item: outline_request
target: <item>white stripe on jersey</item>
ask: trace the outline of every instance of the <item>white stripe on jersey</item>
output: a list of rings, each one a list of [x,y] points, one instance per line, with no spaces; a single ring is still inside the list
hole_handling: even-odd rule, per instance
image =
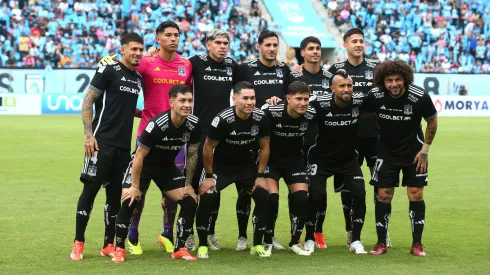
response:
[[[229,117],[233,115],[233,111],[231,108],[227,110],[220,114],[220,117],[225,118]]]
[[[410,92],[421,97],[421,95],[422,97],[424,93],[425,92],[413,86],[409,86],[408,91],[409,89],[409,93]]]
[[[360,93],[353,93],[352,97],[355,98],[360,98],[364,97],[364,94]]]
[[[425,143],[419,138],[418,133],[416,136],[418,141],[423,145]]]
[[[253,113],[260,114],[260,115],[264,115],[265,113],[261,110],[257,108],[254,108]]]
[[[161,126],[168,121],[168,113],[164,114],[163,116],[156,120],[157,125],[160,126]]]
[[[370,93],[379,92],[379,87],[375,87],[373,88],[368,92]]]
[[[313,107],[309,106],[308,105],[307,112],[315,113],[316,115],[316,111]]]
[[[101,121],[105,108],[106,100],[106,96],[107,92],[105,90],[104,92],[102,106],[102,108],[99,118],[97,126],[93,134],[94,138],[96,134],[99,127],[101,123]]]
[[[195,116],[191,114],[191,115],[188,116],[187,119],[192,122],[196,123],[198,122],[198,118]]]

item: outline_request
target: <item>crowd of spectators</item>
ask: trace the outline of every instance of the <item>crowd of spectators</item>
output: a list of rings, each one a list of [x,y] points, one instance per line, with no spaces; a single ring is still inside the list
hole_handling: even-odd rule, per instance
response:
[[[330,16],[338,27],[340,32],[352,27],[359,27],[365,31],[366,55],[372,58],[383,60],[387,58],[400,58],[409,63],[416,72],[467,73],[490,73],[490,0],[351,0],[322,0]]]
[[[36,0],[0,0],[0,67],[19,67],[94,68],[101,57],[119,53],[121,35],[133,31],[138,33],[144,38],[145,48],[156,45],[154,29],[163,21],[172,20],[178,23],[181,29],[180,52],[186,57],[206,52],[205,33],[214,28],[221,28],[230,34],[230,55],[240,62],[256,58],[258,53],[254,46],[261,30],[274,27],[262,17],[256,0],[250,2],[250,9],[245,10],[240,4],[240,0],[58,0],[51,1]],[[349,28],[358,27],[365,31],[366,53],[368,57],[383,60],[387,58],[400,58],[406,61],[418,72],[467,73],[490,73],[490,0],[322,0],[329,14],[341,33]]]
[[[0,4],[0,66],[5,67],[19,67],[88,68],[96,67],[98,61],[101,57],[118,53],[120,46],[119,38],[126,33],[134,31],[143,37],[146,49],[156,44],[154,29],[162,22],[169,20],[177,22],[181,30],[179,50],[186,57],[206,52],[205,41],[205,33],[214,28],[221,28],[230,34],[230,54],[239,62],[257,57],[257,50],[254,46],[261,30],[268,28],[268,22],[261,17],[256,1],[252,1],[250,9],[245,10],[239,5],[241,0],[130,0],[126,1],[106,0],[85,0],[81,1],[67,0],[46,1],[42,0],[7,1],[3,0]]]

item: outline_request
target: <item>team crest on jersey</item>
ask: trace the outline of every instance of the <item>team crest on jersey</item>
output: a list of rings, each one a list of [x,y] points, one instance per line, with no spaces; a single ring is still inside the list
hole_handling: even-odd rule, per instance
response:
[[[226,72],[228,76],[232,76],[233,72],[232,73],[232,68],[228,66],[226,68]]]
[[[178,74],[181,76],[186,76],[186,71],[184,67],[185,66],[179,66],[178,69]]]
[[[183,135],[182,140],[184,143],[188,142],[190,139],[190,132],[185,132]]]
[[[368,80],[372,80],[373,78],[373,72],[369,70],[365,72],[365,78]]]
[[[299,130],[302,131],[306,131],[308,127],[308,122],[302,122],[299,127]]]
[[[409,115],[413,114],[413,112],[412,105],[404,105],[404,113],[405,115]]]
[[[327,89],[329,88],[329,83],[327,79],[322,79],[322,88]]]
[[[352,117],[358,117],[359,115],[359,110],[356,106],[356,108],[353,108],[352,111]]]
[[[259,127],[257,125],[253,125],[255,126],[252,126],[251,130],[251,134],[252,136],[256,136],[257,135],[259,131]]]
[[[97,167],[93,166],[89,166],[87,170],[87,175],[93,177],[95,177],[97,172]]]
[[[277,77],[282,78],[283,76],[283,74],[282,69],[276,69],[276,73]]]
[[[217,128],[219,123],[220,119],[219,117],[215,117],[212,122],[211,125],[216,128]]]

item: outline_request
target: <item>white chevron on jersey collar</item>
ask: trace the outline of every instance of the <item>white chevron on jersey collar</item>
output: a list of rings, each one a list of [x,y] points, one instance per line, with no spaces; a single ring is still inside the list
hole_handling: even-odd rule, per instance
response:
[[[161,116],[161,117],[156,120],[156,124],[159,126],[161,126],[165,123],[168,122],[168,113],[165,113],[165,114]]]
[[[363,98],[364,96],[365,95],[361,92],[354,92],[352,95],[353,98]]]
[[[234,115],[233,109],[230,106],[228,109],[223,111],[219,116],[223,118],[227,118]]]
[[[373,88],[368,92],[371,93],[375,93],[380,91],[379,87],[375,87]]]
[[[328,101],[332,99],[332,93],[328,93],[330,94],[322,95],[317,96],[316,100],[319,101]]]
[[[191,115],[188,115],[187,119],[192,122],[195,123],[199,122],[198,121],[198,117],[194,115],[190,114]]]
[[[305,111],[311,113],[316,114],[316,110],[313,108],[314,107],[308,106],[307,111]]]
[[[253,113],[261,115],[262,115],[266,114],[261,110],[257,108],[254,108]]]
[[[424,93],[425,92],[418,87],[413,85],[409,85],[408,91],[411,93],[420,97],[422,97]]]

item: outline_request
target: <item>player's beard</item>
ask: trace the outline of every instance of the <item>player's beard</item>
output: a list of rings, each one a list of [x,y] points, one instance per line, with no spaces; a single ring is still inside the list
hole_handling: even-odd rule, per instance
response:
[[[337,97],[339,100],[347,106],[351,105],[353,100],[352,98],[352,94],[349,94],[349,98],[348,99],[344,99],[343,95],[347,93],[343,93],[340,97]]]

